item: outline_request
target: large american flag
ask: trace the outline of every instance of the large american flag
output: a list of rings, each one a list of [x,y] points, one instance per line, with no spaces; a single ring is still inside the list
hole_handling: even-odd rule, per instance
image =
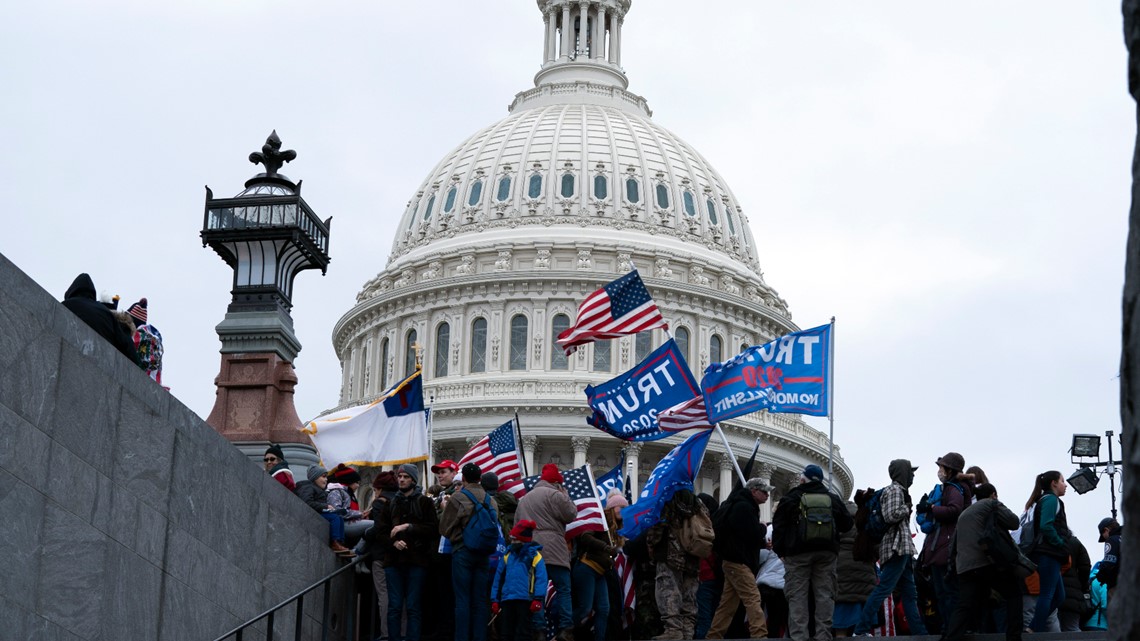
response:
[[[563,471],[563,484],[577,509],[577,518],[566,526],[566,535],[568,539],[588,531],[606,531],[606,522],[602,506],[598,497],[592,474],[587,465]],[[523,478],[523,488],[513,494],[520,497],[535,486],[542,479],[539,475]]]
[[[467,463],[478,464],[483,473],[493,472],[499,477],[500,489],[507,489],[521,479],[521,469],[513,421],[508,421],[478,441],[458,462],[460,469]]]
[[[677,432],[690,429],[704,429],[713,427],[709,422],[703,395],[699,395],[660,412],[657,417],[659,429],[666,432]]]
[[[574,353],[578,346],[599,339],[610,339],[658,328],[669,328],[637,272],[633,270],[629,274],[609,283],[590,295],[580,304],[575,322],[571,327],[559,334],[557,341],[567,355]]]

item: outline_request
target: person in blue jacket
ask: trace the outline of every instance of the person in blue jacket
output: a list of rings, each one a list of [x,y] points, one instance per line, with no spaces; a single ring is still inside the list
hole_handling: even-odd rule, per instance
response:
[[[1099,580],[1098,573],[1101,569],[1102,562],[1097,562],[1092,568],[1090,575],[1090,591],[1092,604],[1095,608],[1094,612],[1086,618],[1081,627],[1082,631],[1088,631],[1107,630],[1108,626],[1107,622],[1108,590],[1104,583]]]
[[[547,570],[541,553],[542,545],[533,542],[534,529],[538,526],[533,520],[520,520],[510,532],[511,544],[502,557],[495,572],[491,594],[491,610],[493,615],[502,617],[499,626],[499,637],[501,641],[532,641],[534,614],[541,610],[548,583]]]

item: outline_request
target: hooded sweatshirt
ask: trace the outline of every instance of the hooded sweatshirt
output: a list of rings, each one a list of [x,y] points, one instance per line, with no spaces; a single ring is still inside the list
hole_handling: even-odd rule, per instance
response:
[[[888,470],[893,483],[884,489],[881,499],[881,512],[888,527],[880,545],[880,561],[884,563],[897,556],[914,556],[917,552],[911,535],[910,522],[912,501],[907,490],[913,484],[914,474],[909,461],[901,459],[890,462]]]
[[[137,354],[131,336],[115,317],[109,309],[97,300],[95,287],[89,274],[83,273],[77,276],[65,294],[62,304],[134,363],[139,366]]]

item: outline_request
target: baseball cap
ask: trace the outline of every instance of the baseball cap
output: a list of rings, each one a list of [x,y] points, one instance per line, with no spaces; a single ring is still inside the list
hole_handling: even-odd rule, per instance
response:
[[[443,471],[446,469],[455,472],[459,472],[459,465],[454,461],[448,459],[432,466],[430,470],[434,473],[438,473]]]
[[[1118,525],[1115,519],[1110,517],[1106,517],[1100,521],[1097,528],[1100,535],[1097,542],[1104,542],[1105,538],[1102,531],[1106,528],[1110,528]]]

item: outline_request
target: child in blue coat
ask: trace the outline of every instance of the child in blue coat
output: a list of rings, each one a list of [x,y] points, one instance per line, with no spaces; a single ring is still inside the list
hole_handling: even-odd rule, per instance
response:
[[[501,559],[495,572],[491,595],[491,610],[493,615],[500,616],[499,637],[502,641],[532,641],[534,614],[541,609],[548,583],[547,570],[540,551],[542,546],[532,541],[536,522],[529,520],[520,520],[510,532],[511,544]]]

